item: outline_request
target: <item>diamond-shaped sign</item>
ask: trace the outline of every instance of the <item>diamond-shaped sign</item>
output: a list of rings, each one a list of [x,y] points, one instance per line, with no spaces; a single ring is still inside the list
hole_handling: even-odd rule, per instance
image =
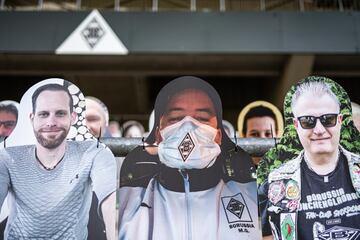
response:
[[[56,50],[56,54],[102,54],[107,54],[105,55],[114,54],[127,54],[128,50],[108,23],[98,10],[94,9],[59,46]]]
[[[244,204],[237,200],[233,198],[232,197],[227,206],[227,210],[228,210],[235,215],[236,215],[240,220],[244,209]]]
[[[182,141],[179,146],[178,149],[183,160],[183,161],[187,161],[186,160],[192,151],[194,149],[195,145],[189,133],[187,133]]]
[[[105,34],[106,33],[105,31],[95,17],[89,22],[89,23],[82,31],[81,33],[84,38],[90,47],[93,48]]]

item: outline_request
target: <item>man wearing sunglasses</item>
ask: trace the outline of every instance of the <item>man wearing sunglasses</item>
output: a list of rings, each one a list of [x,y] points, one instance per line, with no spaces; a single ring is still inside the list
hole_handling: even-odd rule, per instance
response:
[[[15,105],[8,101],[3,101],[1,102],[0,103],[0,138],[4,138],[9,136],[15,127],[17,122],[18,112],[18,111]]]
[[[338,99],[325,82],[313,81],[300,84],[293,95],[291,105],[294,116],[293,122],[303,150],[296,158],[284,164],[270,173],[265,187],[267,194],[266,208],[261,203],[263,222],[263,233],[266,239],[360,239],[360,157],[344,149],[340,144],[340,134],[342,119],[340,112],[340,104]]]

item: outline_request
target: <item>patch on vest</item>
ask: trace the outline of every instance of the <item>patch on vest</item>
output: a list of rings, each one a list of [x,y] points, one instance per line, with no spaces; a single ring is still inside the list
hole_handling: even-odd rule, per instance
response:
[[[276,204],[282,199],[284,198],[285,194],[285,185],[283,181],[276,181],[271,183],[270,182],[268,193],[268,198],[272,204],[273,202],[274,206]]]
[[[300,204],[300,200],[298,199],[294,200],[292,200],[286,203],[286,208],[290,209],[288,210],[292,212],[294,211],[298,208]]]
[[[296,225],[295,218],[296,214],[294,213],[282,213],[281,212],[280,217],[281,236],[283,240],[296,240]]]
[[[286,197],[292,200],[301,198],[300,197],[300,190],[298,185],[296,181],[290,179],[286,185]]]
[[[179,146],[178,149],[183,160],[185,162],[188,157],[192,151],[194,149],[195,145],[189,133],[187,133],[182,141]]]
[[[360,163],[354,163],[352,169],[353,172],[357,174],[360,174]]]

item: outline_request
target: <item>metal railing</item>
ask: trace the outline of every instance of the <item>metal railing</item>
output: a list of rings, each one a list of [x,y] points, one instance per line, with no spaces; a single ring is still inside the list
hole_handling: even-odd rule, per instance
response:
[[[0,10],[80,10],[97,8],[98,9],[112,9],[116,11],[164,11],[168,10],[191,11],[276,11],[286,10],[299,11],[345,11],[349,10],[356,11],[360,10],[360,0],[170,0],[84,0],[67,0],[63,1],[59,0],[26,0],[20,1],[0,0]]]
[[[145,144],[143,143],[142,138],[101,138],[100,141],[101,142],[108,146],[115,156],[120,157],[125,156],[131,151],[138,146],[146,148]],[[237,138],[237,145],[243,149],[252,156],[262,157],[270,148],[274,146],[277,139],[272,139],[250,138]]]
[[[123,137],[116,138],[110,137],[108,138],[100,138],[100,142],[106,145],[113,153],[117,157],[124,157],[135,148],[140,146],[146,148],[142,138],[121,138]],[[259,157],[264,155],[269,149],[275,145],[275,143],[279,139],[272,139],[250,138],[237,138],[237,145],[243,149],[252,156],[256,156]],[[0,137],[0,142],[4,148],[3,138]],[[6,143],[5,146],[6,148]]]

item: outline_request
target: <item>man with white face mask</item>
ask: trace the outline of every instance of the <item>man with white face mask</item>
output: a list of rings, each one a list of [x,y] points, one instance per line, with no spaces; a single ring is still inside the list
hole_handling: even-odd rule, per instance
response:
[[[220,98],[214,89],[208,84],[200,79],[193,77],[181,77],[171,82],[162,89],[157,98],[155,105],[155,122],[153,130],[145,141],[151,145],[145,146],[145,152],[140,148],[130,153],[126,158],[121,168],[120,179],[119,204],[120,210],[119,239],[195,239],[260,239],[260,232],[258,225],[257,196],[255,180],[252,174],[254,169],[249,156],[241,148],[235,148],[235,144],[227,137],[222,126],[222,114]]]
[[[161,118],[159,131],[156,132],[159,145],[159,160],[169,167],[180,169],[200,169],[207,168],[213,165],[217,157],[220,153],[221,133],[220,129],[217,129],[218,125],[214,107],[210,99],[206,93],[202,91],[194,89],[186,89],[172,97],[166,109],[165,113]]]

